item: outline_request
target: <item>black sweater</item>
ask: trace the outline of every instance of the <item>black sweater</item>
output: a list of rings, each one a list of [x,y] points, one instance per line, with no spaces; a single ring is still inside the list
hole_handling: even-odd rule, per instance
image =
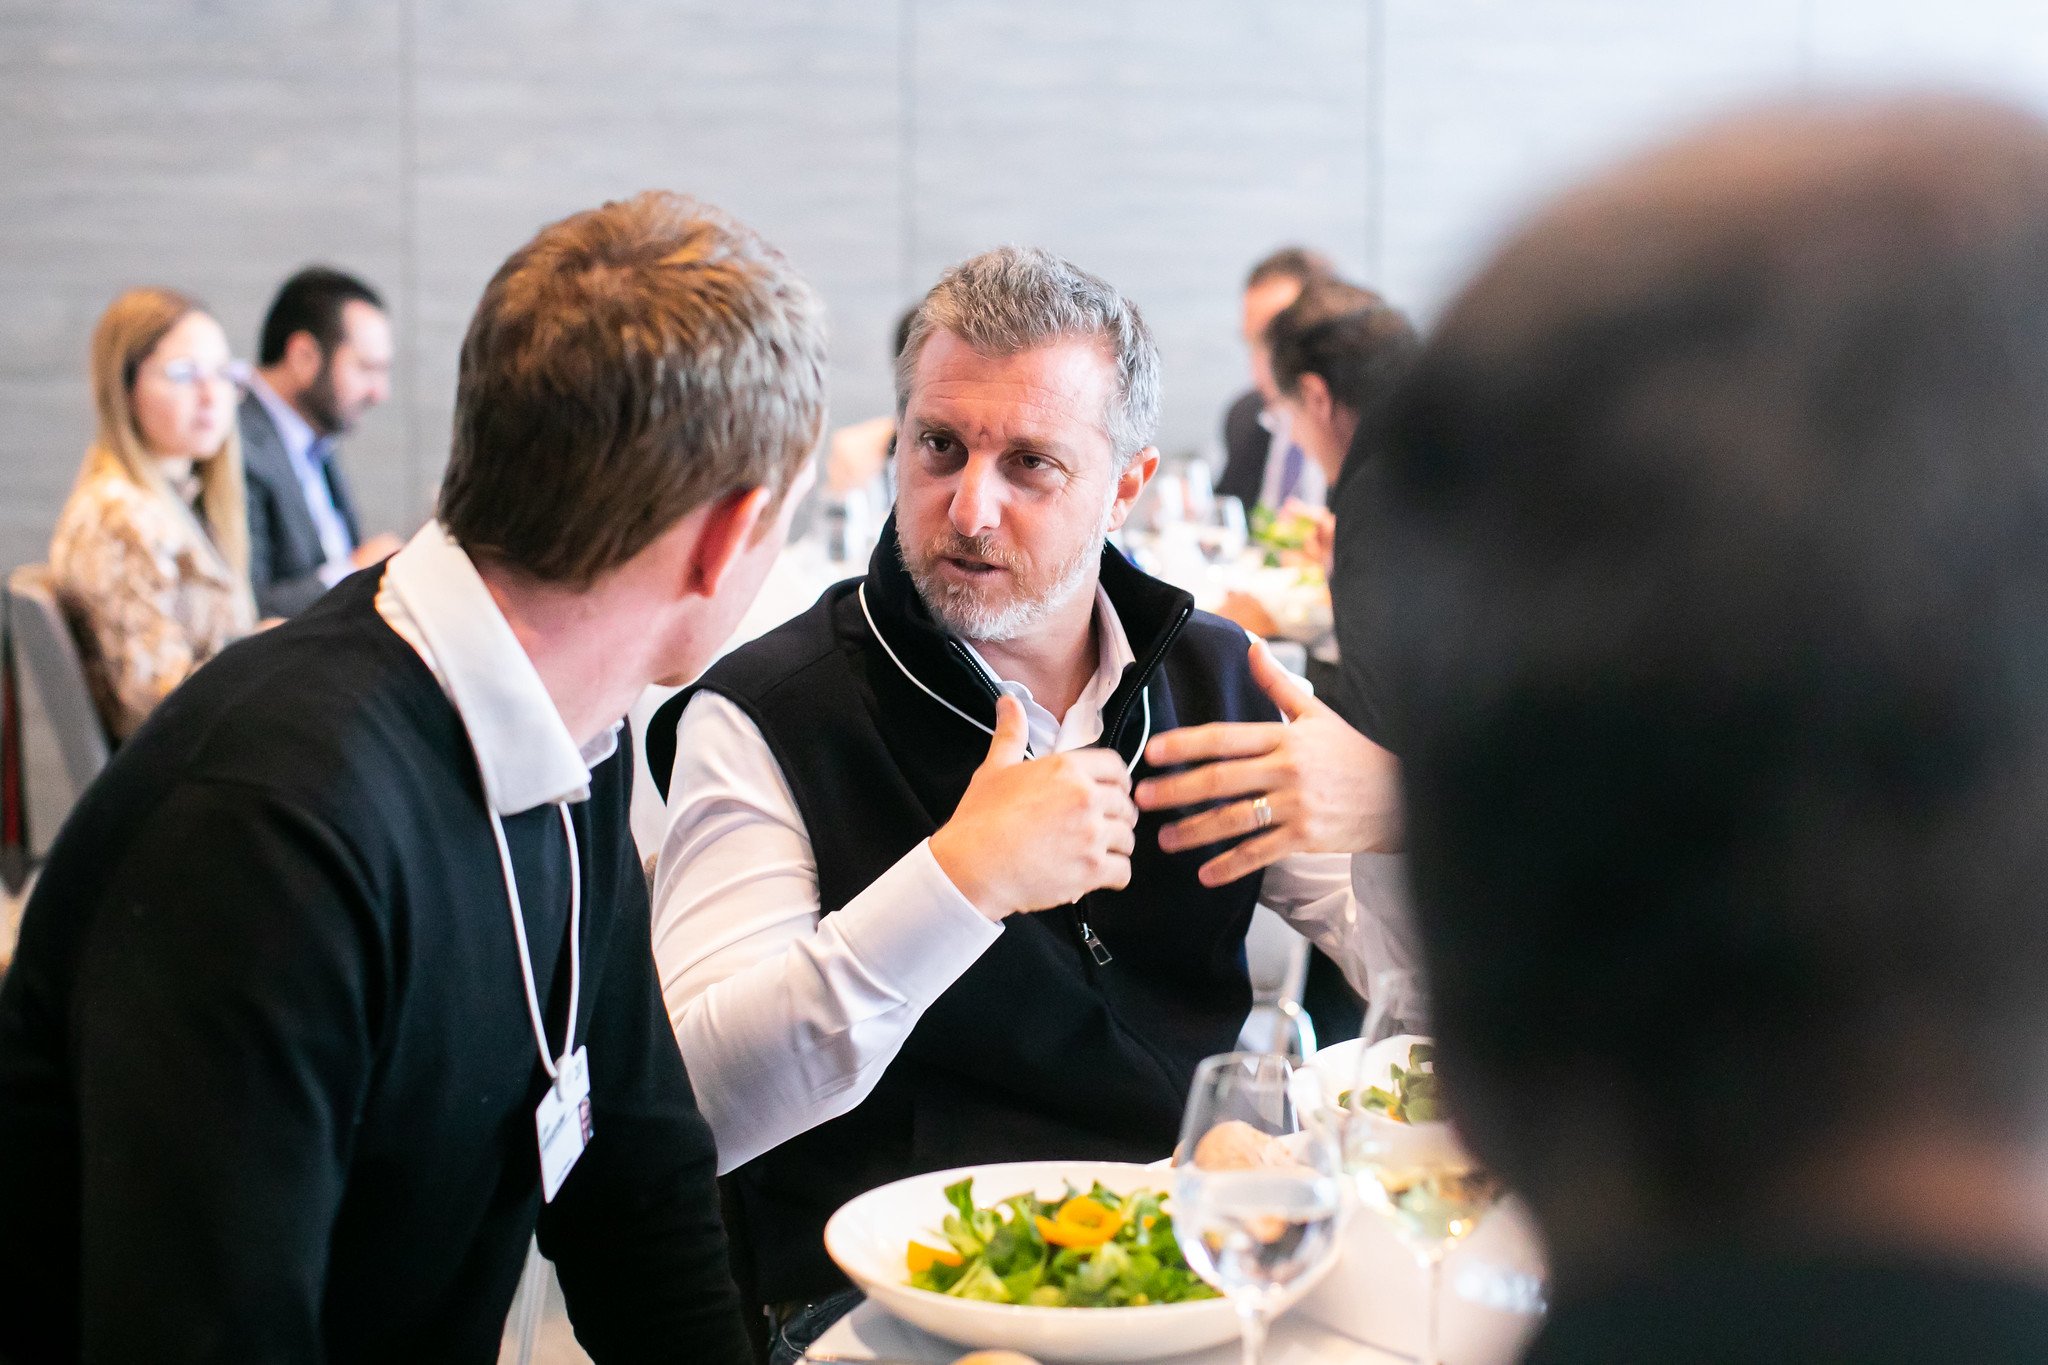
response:
[[[576,1037],[588,1043],[595,1137],[552,1205],[541,1207],[533,1111],[547,1084],[528,1019],[505,891],[473,758],[458,716],[421,660],[373,611],[378,570],[356,575],[296,621],[231,648],[174,694],[94,785],[61,834],[25,915],[16,961],[0,995],[0,1360],[493,1361],[530,1232],[557,1266],[577,1333],[597,1361],[746,1359],[715,1198],[713,1140],[697,1112],[654,977],[644,881],[628,831],[629,743],[594,771],[591,799],[572,808],[584,867],[583,982]],[[551,1046],[560,1047],[568,995],[567,859],[559,816],[547,806],[506,819]]]

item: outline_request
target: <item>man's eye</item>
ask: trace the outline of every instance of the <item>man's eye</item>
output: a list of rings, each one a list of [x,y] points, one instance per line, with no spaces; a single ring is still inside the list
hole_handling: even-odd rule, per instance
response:
[[[942,433],[925,432],[920,439],[927,450],[939,455],[951,454],[957,449],[956,444],[952,438]]]

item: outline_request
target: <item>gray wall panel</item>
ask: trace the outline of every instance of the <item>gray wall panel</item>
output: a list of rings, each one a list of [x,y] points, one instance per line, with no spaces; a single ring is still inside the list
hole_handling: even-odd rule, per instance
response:
[[[898,297],[900,160],[897,11],[851,0],[740,9],[713,1],[568,7],[542,0],[437,8],[421,14],[418,190],[421,299],[420,430],[445,433],[461,330],[491,269],[542,222],[649,186],[692,192],[741,216],[786,251],[828,301],[833,326],[836,406],[864,414],[883,391],[885,336]]]
[[[1171,453],[1211,442],[1223,404],[1248,383],[1236,322],[1236,286],[1248,264],[1273,246],[1296,239],[1319,245],[1353,268],[1362,265],[1368,231],[1366,45],[1369,12],[1364,4],[1157,2],[1113,5],[1077,0],[1018,6],[996,0],[919,5],[914,33],[912,257],[923,284],[954,260],[1003,241],[1046,245],[1107,278],[1138,301],[1160,341],[1166,373],[1161,445]]]
[[[1720,105],[1794,86],[1798,80],[1802,6],[1782,0],[1724,0],[1714,5],[1644,4],[1637,0],[1551,0],[1535,5],[1508,0],[1384,0],[1388,57],[1379,134],[1384,148],[1382,280],[1390,293],[1425,315],[1433,311],[1500,233],[1530,206],[1588,168],[1644,144]]]
[[[42,556],[49,526],[92,426],[84,359],[92,323],[112,295],[135,283],[171,283],[208,301],[239,350],[253,352],[260,313],[279,278],[309,259],[332,259],[387,285],[397,278],[404,247],[400,226],[400,12],[396,0],[283,7],[244,0],[238,3],[15,5],[0,24],[0,285],[0,373],[14,402],[0,428],[0,465],[11,493],[0,531],[0,557],[11,563]],[[410,510],[388,472],[402,460],[398,424],[379,413],[351,446],[361,494],[372,517],[386,521]]]

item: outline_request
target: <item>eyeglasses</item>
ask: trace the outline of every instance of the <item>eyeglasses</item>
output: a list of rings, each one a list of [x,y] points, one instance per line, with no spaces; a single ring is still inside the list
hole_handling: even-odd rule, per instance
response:
[[[188,388],[206,384],[232,385],[246,387],[251,371],[246,361],[231,359],[216,366],[209,367],[191,359],[179,359],[165,363],[155,372],[158,378],[175,387]]]

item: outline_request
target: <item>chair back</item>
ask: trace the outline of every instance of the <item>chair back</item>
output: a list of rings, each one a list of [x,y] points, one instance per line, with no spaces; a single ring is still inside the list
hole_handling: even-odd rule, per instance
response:
[[[76,641],[54,590],[47,564],[30,564],[14,569],[7,580],[8,616],[16,656],[33,685],[63,761],[72,791],[62,806],[66,811],[110,759],[111,745],[90,689]]]

